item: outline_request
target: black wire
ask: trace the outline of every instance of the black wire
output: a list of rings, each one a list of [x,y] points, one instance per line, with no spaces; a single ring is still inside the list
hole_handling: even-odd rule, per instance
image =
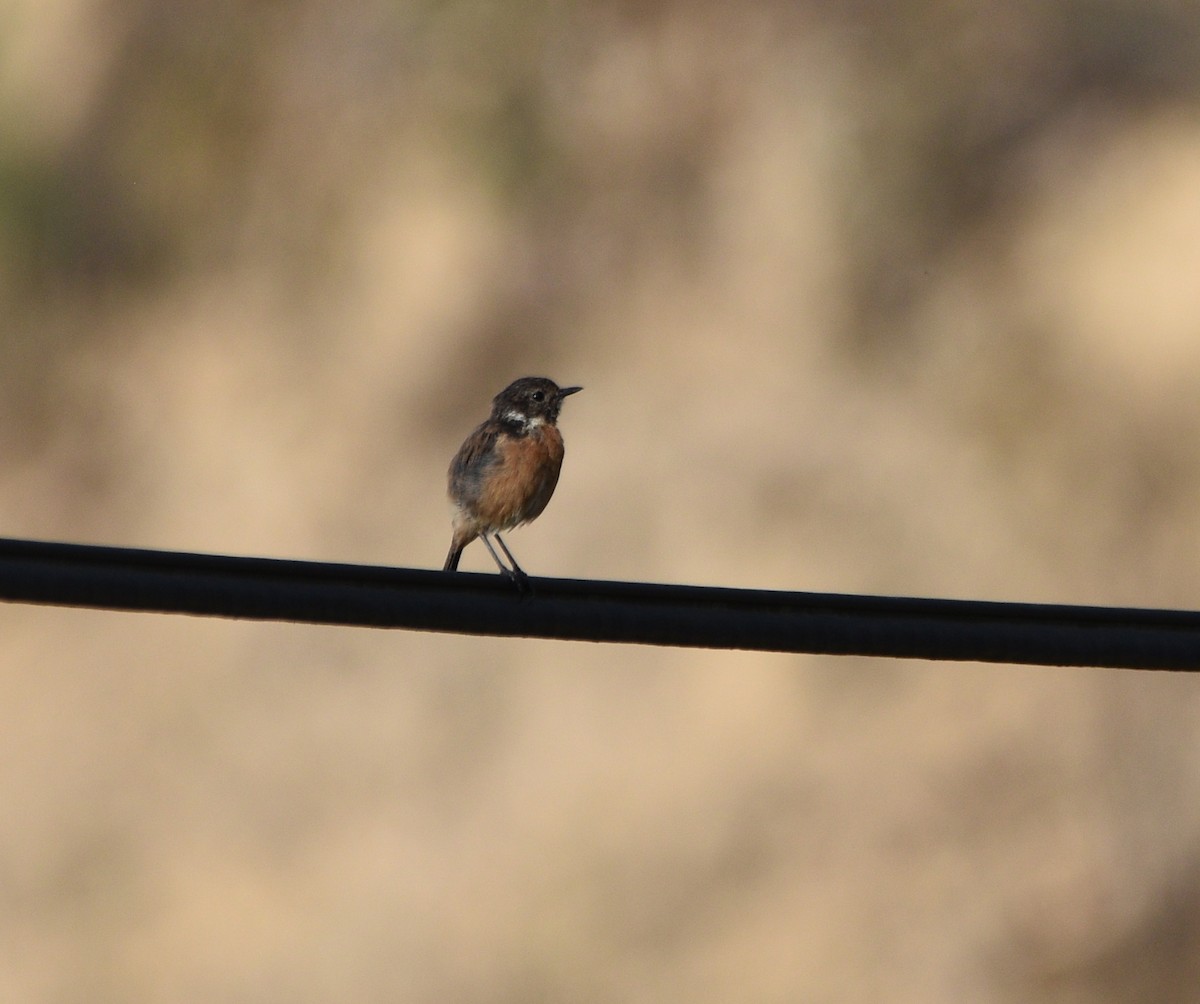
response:
[[[110,609],[479,634],[695,647],[1054,665],[1200,670],[1200,612],[840,595],[562,579],[532,579],[533,594],[524,596],[498,574],[478,574],[94,546],[0,538],[0,600]]]

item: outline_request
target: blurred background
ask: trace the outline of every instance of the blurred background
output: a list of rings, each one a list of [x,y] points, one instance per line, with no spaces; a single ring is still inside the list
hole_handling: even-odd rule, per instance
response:
[[[564,407],[564,478],[544,517],[508,539],[531,574],[872,593],[1197,608],[1200,591],[1200,7],[1171,0],[845,3],[418,0],[1,0],[0,17],[0,532],[9,536],[440,568],[450,537],[443,479],[450,456],[510,379],[534,373],[587,388]],[[1194,1001],[1200,984],[1200,682],[1182,676],[681,651],[244,623],[8,606],[0,614],[0,999],[35,1002],[1075,1002]],[[475,544],[462,567],[489,572],[492,559]]]

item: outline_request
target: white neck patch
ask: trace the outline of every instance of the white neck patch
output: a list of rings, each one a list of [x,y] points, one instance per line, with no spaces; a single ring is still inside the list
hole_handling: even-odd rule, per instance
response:
[[[530,417],[515,409],[510,409],[503,414],[503,420],[520,426],[524,431],[528,431],[543,425],[545,420],[542,416]]]

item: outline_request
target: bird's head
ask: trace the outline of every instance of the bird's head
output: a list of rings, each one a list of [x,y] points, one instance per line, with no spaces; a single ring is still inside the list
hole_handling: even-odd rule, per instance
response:
[[[526,429],[545,423],[552,425],[556,423],[564,398],[583,389],[577,386],[561,388],[550,379],[542,377],[522,377],[511,384],[493,398],[493,416],[503,422],[519,425]]]

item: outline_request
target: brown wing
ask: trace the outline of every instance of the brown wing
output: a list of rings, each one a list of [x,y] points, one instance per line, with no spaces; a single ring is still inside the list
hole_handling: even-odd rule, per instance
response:
[[[460,505],[471,507],[476,503],[481,493],[483,476],[500,460],[496,445],[500,430],[494,423],[486,422],[478,427],[463,443],[451,462],[448,472],[448,488],[450,497]]]

